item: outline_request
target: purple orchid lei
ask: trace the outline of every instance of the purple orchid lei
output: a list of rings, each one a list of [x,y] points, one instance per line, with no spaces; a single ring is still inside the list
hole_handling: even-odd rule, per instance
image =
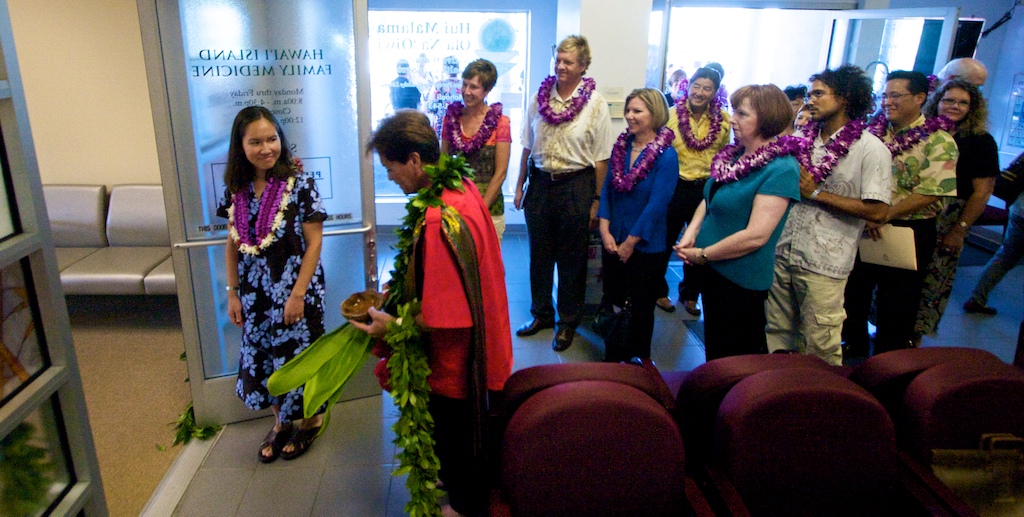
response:
[[[461,120],[464,104],[458,100],[449,105],[445,117],[445,122],[449,129],[449,138],[451,150],[466,155],[474,154],[482,148],[496,128],[502,114],[502,103],[495,103],[490,106],[476,134],[467,142],[462,137]]]
[[[643,147],[640,156],[633,164],[628,173],[625,171],[626,155],[625,148],[630,135],[628,130],[624,131],[618,138],[614,145],[611,157],[612,186],[619,192],[627,192],[632,190],[634,186],[647,177],[648,173],[652,170],[656,161],[666,149],[670,147],[675,135],[671,129],[663,126],[657,133],[654,139]]]
[[[894,134],[891,141],[885,143],[893,158],[913,147],[923,140],[931,136],[934,132],[939,130],[948,131],[956,125],[945,116],[926,118],[925,124]],[[889,128],[889,124],[884,112],[879,112],[866,128],[874,135],[883,140]]]
[[[559,125],[572,120],[581,112],[589,100],[596,84],[592,78],[582,77],[582,86],[579,90],[579,94],[574,96],[565,110],[556,114],[550,104],[550,93],[557,80],[556,76],[549,76],[542,81],[538,94],[538,112],[545,122],[551,125]]]
[[[790,136],[783,136],[755,151],[752,155],[738,158],[744,152],[744,147],[736,143],[726,146],[712,159],[711,168],[711,176],[716,182],[726,183],[738,181],[753,171],[763,167],[773,160],[786,155],[799,155],[803,150],[806,144],[802,138]]]
[[[229,219],[229,235],[239,246],[239,251],[251,255],[257,255],[276,240],[276,231],[283,225],[284,213],[289,201],[290,195],[295,183],[295,174],[286,180],[282,180],[274,177],[269,178],[259,203],[255,227],[255,235],[250,233],[248,224],[236,224],[235,215],[240,209],[242,214],[247,214],[249,204],[253,194],[250,188],[242,189],[234,194],[232,206],[228,209]],[[292,163],[292,170],[301,175],[302,169],[301,160],[295,158]]]
[[[825,154],[820,164],[815,165],[811,158],[811,151],[813,147],[813,143],[819,136],[821,128],[821,123],[812,123],[804,129],[805,147],[803,151],[797,155],[798,162],[811,174],[817,184],[829,176],[837,163],[849,153],[851,147],[862,135],[867,125],[866,121],[860,119],[848,121],[832,140],[825,145]]]
[[[710,147],[717,139],[722,130],[722,123],[723,119],[721,98],[717,95],[710,100],[708,107],[710,121],[707,135],[699,141],[695,136],[690,125],[690,114],[688,106],[688,91],[684,91],[676,100],[675,107],[678,120],[679,132],[687,147],[697,151],[702,151]]]

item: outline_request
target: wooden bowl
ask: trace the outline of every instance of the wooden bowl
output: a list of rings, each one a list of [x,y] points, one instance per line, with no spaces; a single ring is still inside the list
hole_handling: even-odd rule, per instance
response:
[[[355,293],[352,295],[341,304],[341,313],[347,320],[369,323],[371,319],[368,314],[369,307],[378,309],[382,306],[385,300],[385,295],[373,290],[367,290],[367,291]]]

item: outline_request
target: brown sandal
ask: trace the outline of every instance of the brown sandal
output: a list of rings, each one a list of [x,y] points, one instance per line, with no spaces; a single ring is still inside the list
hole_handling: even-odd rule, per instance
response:
[[[286,444],[292,444],[294,448],[291,452],[280,451],[281,458],[285,460],[291,460],[297,458],[305,453],[310,447],[313,442],[318,436],[322,428],[322,424],[315,427],[304,429],[300,428],[296,430]]]
[[[283,447],[291,437],[293,429],[292,423],[282,425],[280,432],[272,429],[267,434],[258,451],[258,458],[261,463],[271,463],[275,461],[281,453]],[[271,448],[271,456],[264,455],[264,449]]]

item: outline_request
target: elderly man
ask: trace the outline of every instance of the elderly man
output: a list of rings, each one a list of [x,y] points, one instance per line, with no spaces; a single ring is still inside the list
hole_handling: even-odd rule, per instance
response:
[[[959,58],[949,61],[940,71],[938,76],[943,83],[956,78],[960,78],[974,85],[979,87],[983,86],[987,79],[987,69],[984,64],[977,60],[972,58]]]

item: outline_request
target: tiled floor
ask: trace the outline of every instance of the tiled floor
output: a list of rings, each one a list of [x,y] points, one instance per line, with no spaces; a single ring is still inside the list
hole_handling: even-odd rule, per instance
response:
[[[256,460],[257,446],[273,422],[268,418],[226,425],[173,513],[182,516],[400,516],[408,497],[403,478],[392,477],[395,447],[391,427],[398,414],[387,394],[337,404],[332,413],[332,425],[305,456],[289,462],[279,461],[265,466]],[[1012,361],[1024,302],[1021,297],[1024,274],[1022,267],[1012,271],[992,294],[990,304],[1000,309],[994,317],[967,315],[960,308],[981,272],[981,266],[966,266],[959,269],[950,305],[938,336],[925,337],[924,346],[964,346],[986,349],[1008,362]],[[663,371],[691,369],[704,362],[701,320],[684,319],[682,310],[671,314],[657,311],[652,358]],[[544,331],[530,338],[513,337],[515,370],[535,365],[601,360],[603,353],[601,341],[588,329],[582,326],[573,346],[562,354],[551,351],[552,330]],[[529,319],[528,250],[525,233],[509,229],[503,244],[512,328]],[[680,264],[674,261],[668,274],[671,286],[680,278]],[[389,265],[389,257],[382,257],[382,265]],[[389,249],[383,242],[379,249]]]

